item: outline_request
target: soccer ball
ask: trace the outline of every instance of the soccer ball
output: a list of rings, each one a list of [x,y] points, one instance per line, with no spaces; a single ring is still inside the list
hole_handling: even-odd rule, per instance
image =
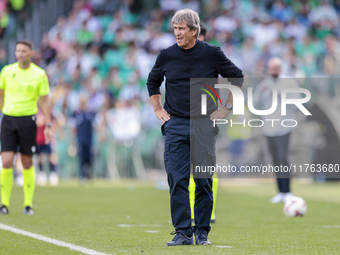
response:
[[[291,217],[303,216],[306,212],[307,211],[307,207],[306,203],[303,199],[299,197],[294,196],[292,197],[291,197],[285,202],[283,210],[286,216]]]

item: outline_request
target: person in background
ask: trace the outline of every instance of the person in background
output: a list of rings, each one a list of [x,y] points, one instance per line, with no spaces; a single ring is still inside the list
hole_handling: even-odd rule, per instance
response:
[[[92,168],[93,156],[92,152],[93,138],[93,124],[95,119],[96,113],[88,109],[87,104],[87,98],[84,96],[80,96],[80,109],[72,114],[75,121],[75,130],[77,141],[77,148],[80,166],[79,172],[81,180],[88,179],[92,178]]]
[[[278,106],[275,112],[270,115],[265,116],[277,120],[274,125],[270,122],[266,121],[262,128],[262,132],[266,138],[268,145],[268,149],[272,158],[274,166],[288,166],[288,161],[289,141],[290,135],[294,128],[295,127],[285,127],[280,124],[284,119],[295,119],[295,110],[294,106],[290,105],[287,108],[287,114],[284,116],[281,115],[281,95],[280,93],[283,88],[298,88],[299,86],[293,78],[289,78],[282,75],[282,63],[281,59],[275,57],[270,59],[268,62],[268,73],[269,77],[261,82],[256,88],[254,92],[254,104],[258,105],[261,110],[266,109],[270,109],[272,104],[273,91],[276,89],[278,93]],[[289,197],[293,196],[290,189],[290,182],[289,173],[279,172],[277,175],[277,182],[279,193],[274,196],[271,200],[271,203],[285,202]]]
[[[193,224],[194,222],[194,217],[195,213],[194,211],[195,199],[195,195],[196,185],[194,181],[193,175],[191,173],[189,184],[189,193],[191,212],[191,217]],[[211,223],[215,223],[216,221],[216,214],[215,212],[217,195],[218,187],[218,177],[216,172],[213,176],[213,182],[212,186],[213,196],[213,207],[211,217]],[[200,34],[197,39],[201,41],[205,41],[207,30],[201,23],[200,25],[201,30]]]
[[[45,71],[31,62],[34,55],[33,45],[30,41],[25,40],[17,42],[15,54],[18,62],[6,66],[2,69],[0,77],[0,107],[4,115],[1,125],[1,154],[3,166],[1,173],[1,195],[2,205],[0,208],[0,214],[9,214],[8,210],[13,183],[13,161],[19,145],[19,151],[21,154],[21,160],[24,168],[23,173],[24,184],[23,187],[25,200],[23,213],[26,215],[33,215],[33,200],[35,188],[35,169],[33,163],[33,154],[37,151],[36,136],[37,129],[36,122],[36,115],[38,111],[38,101],[46,120],[46,124],[44,128],[44,133],[47,144],[52,136],[51,111],[49,97],[49,82]]]
[[[58,176],[56,172],[56,161],[55,163],[56,158],[53,153],[52,150],[51,143],[46,143],[44,132],[43,132],[45,124],[45,120],[43,115],[41,111],[38,111],[37,118],[37,134],[36,138],[38,147],[36,153],[38,156],[39,172],[37,180],[37,183],[42,186],[46,185],[47,179],[47,175],[43,168],[44,164],[44,154],[48,157],[49,169],[49,181],[52,186],[56,186],[58,184],[59,180]]]

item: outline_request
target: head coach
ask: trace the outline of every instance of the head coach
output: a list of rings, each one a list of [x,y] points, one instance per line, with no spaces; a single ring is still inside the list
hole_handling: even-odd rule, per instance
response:
[[[215,153],[216,129],[212,129],[212,120],[226,118],[232,109],[232,96],[230,92],[224,107],[217,109],[208,108],[209,117],[193,118],[190,112],[190,78],[217,78],[219,74],[225,78],[235,78],[239,81],[232,85],[242,86],[243,80],[243,72],[227,58],[220,48],[197,39],[200,33],[200,20],[197,13],[189,9],[184,9],[176,12],[172,18],[172,22],[177,43],[165,49],[161,50],[148,77],[147,86],[151,101],[157,118],[163,123],[162,132],[165,137],[165,145],[164,160],[170,188],[170,202],[172,222],[175,228],[173,241],[164,244],[168,246],[193,244],[193,233],[197,244],[204,245],[210,244],[208,237],[213,203],[212,192],[212,180],[210,176],[203,178],[195,178],[196,187],[195,210],[195,226],[191,227],[191,215],[188,189],[191,164],[216,164]],[[206,155],[201,156],[197,154],[191,155],[190,148],[204,144],[209,144]],[[165,86],[166,92],[164,109],[162,105],[160,89],[165,76],[166,80]],[[193,160],[202,162],[193,162]]]

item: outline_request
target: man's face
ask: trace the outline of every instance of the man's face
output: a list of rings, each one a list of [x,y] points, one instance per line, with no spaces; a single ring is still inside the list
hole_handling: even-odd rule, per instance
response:
[[[16,45],[16,50],[15,54],[18,61],[18,62],[22,63],[26,63],[30,61],[34,54],[34,51],[30,49],[30,47],[24,44],[20,44],[20,43]]]
[[[80,100],[80,109],[85,112],[87,111],[87,99],[85,97],[81,97]]]
[[[281,65],[277,63],[270,63],[268,66],[268,74],[275,79],[280,75],[281,71]]]
[[[177,24],[173,24],[174,30],[174,34],[176,38],[177,43],[179,47],[183,47],[185,49],[192,47],[194,45],[192,45],[195,41],[195,34],[198,32],[195,30],[191,31],[186,23],[181,23]]]

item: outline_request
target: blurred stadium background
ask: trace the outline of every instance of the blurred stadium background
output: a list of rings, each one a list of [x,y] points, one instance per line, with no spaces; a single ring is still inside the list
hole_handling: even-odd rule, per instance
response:
[[[289,218],[284,215],[281,204],[270,204],[269,200],[275,193],[274,179],[221,179],[216,208],[217,220],[208,236],[214,245],[202,247],[193,246],[170,249],[162,244],[168,241],[173,228],[170,219],[169,196],[163,162],[163,138],[160,131],[160,122],[155,117],[146,89],[146,79],[159,51],[175,42],[170,19],[177,9],[190,8],[199,13],[202,22],[208,31],[207,41],[221,47],[227,56],[245,72],[247,86],[255,87],[260,80],[267,76],[267,61],[275,55],[283,60],[283,74],[298,78],[301,86],[311,91],[312,99],[307,106],[313,118],[298,117],[299,125],[293,132],[290,147],[290,161],[297,163],[339,163],[340,147],[339,135],[340,129],[339,106],[340,42],[340,0],[272,0],[226,0],[0,0],[0,68],[16,61],[14,53],[17,40],[28,39],[34,43],[36,54],[33,62],[46,70],[50,81],[54,120],[53,158],[61,181],[58,186],[37,187],[34,202],[35,216],[26,218],[22,214],[22,187],[14,186],[10,214],[0,218],[0,254],[80,254],[76,251],[6,231],[3,224],[55,239],[112,254],[263,254],[339,254],[339,213],[340,207],[339,182],[323,183],[328,176],[309,176],[292,183],[292,191],[306,200],[309,209],[305,217]],[[257,165],[271,161],[261,129],[221,129],[217,145],[219,162],[225,164]],[[74,131],[78,120],[72,114],[85,105],[88,111],[94,112],[93,177],[98,179],[86,185],[79,185],[79,161],[77,157],[77,138]],[[240,173],[233,177],[244,177]]]
[[[15,61],[15,42],[27,38],[34,43],[36,54],[33,62],[45,69],[50,80],[54,119],[55,138],[52,144],[58,173],[61,178],[79,177],[76,138],[73,131],[76,123],[72,113],[80,108],[81,99],[86,98],[87,110],[97,112],[94,123],[93,168],[93,178],[116,178],[165,179],[163,160],[163,138],[160,131],[160,123],[155,117],[146,89],[146,79],[159,51],[175,43],[170,20],[175,11],[184,8],[191,8],[200,14],[202,24],[208,29],[207,41],[221,47],[227,56],[244,71],[245,76],[250,79],[260,79],[266,77],[267,61],[274,55],[283,59],[283,74],[302,79],[302,85],[312,91],[313,98],[308,107],[313,114],[313,119],[302,119],[293,136],[300,139],[292,139],[290,156],[304,163],[322,162],[331,163],[337,162],[340,150],[339,131],[339,86],[336,78],[340,72],[340,22],[339,18],[340,1],[314,0],[239,1],[233,0],[150,0],[146,1],[128,0],[0,0],[0,24],[1,28],[0,67]],[[233,140],[245,140],[243,164],[258,164],[270,160],[260,130],[254,129],[244,135],[230,130],[223,130],[218,146],[219,156],[227,162],[232,162]],[[323,181],[328,176],[322,176]]]

